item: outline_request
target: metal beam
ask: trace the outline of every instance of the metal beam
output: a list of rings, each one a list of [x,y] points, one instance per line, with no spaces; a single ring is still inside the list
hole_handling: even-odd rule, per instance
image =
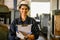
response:
[[[14,2],[14,18],[15,20],[15,16],[17,8],[17,0],[12,1]]]
[[[57,10],[59,10],[59,0],[57,0]]]
[[[30,0],[33,2],[50,2],[50,0]]]

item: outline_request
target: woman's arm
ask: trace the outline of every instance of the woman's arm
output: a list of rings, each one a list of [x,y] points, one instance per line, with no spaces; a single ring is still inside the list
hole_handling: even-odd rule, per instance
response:
[[[14,20],[10,26],[9,33],[9,40],[15,40],[16,35],[16,31],[15,24],[16,24]]]
[[[39,28],[35,20],[33,21],[32,30],[32,34],[34,35],[35,39],[38,39],[40,31],[39,32]]]

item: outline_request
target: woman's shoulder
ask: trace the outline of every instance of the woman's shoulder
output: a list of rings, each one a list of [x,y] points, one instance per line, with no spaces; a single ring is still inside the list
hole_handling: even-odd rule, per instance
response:
[[[36,22],[36,20],[34,18],[30,17],[29,16],[29,20],[33,21],[31,22]]]
[[[16,24],[19,20],[19,18],[16,18],[11,22],[14,23]]]
[[[28,19],[35,20],[35,19],[31,17],[27,17],[30,18]]]
[[[19,19],[20,18],[16,18],[12,21],[18,21]]]

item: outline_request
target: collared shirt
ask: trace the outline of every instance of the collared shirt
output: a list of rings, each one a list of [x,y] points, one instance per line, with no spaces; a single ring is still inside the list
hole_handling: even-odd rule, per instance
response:
[[[16,25],[29,24],[27,25],[32,24],[31,29],[31,33],[32,31],[31,35],[32,33],[35,37],[36,40],[39,36],[39,30],[38,26],[36,22],[33,18],[27,16],[26,20],[23,22],[21,18],[21,17],[14,20],[10,26],[9,36],[9,40],[18,40],[19,39],[16,35],[17,26]]]

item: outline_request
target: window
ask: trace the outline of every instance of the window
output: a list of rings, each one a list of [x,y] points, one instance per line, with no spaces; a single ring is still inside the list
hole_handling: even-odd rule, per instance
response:
[[[39,15],[43,13],[48,13],[49,15],[50,11],[50,2],[31,2],[31,15],[30,13],[31,17],[36,17],[37,12]]]

